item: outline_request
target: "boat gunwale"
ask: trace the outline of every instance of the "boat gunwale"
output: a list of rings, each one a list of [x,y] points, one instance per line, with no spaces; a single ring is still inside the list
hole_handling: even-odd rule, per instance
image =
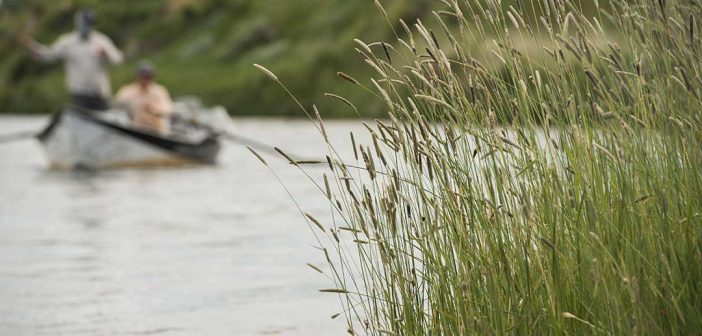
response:
[[[169,137],[146,130],[121,125],[96,117],[101,111],[92,111],[72,106],[68,106],[59,112],[53,114],[49,123],[36,137],[40,142],[45,143],[48,139],[55,128],[61,121],[61,116],[67,114],[95,124],[116,132],[121,135],[160,149],[184,159],[200,163],[211,164],[216,163],[216,158],[220,148],[220,135],[214,132],[208,131],[208,134],[201,141],[195,142],[188,142],[181,139],[177,139],[173,137]],[[204,154],[198,154],[197,151],[202,151]]]

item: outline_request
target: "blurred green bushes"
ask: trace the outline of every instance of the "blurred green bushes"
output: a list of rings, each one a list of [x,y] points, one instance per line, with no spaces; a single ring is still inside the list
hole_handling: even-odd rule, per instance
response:
[[[87,7],[96,11],[98,19],[97,28],[111,37],[127,56],[127,63],[112,70],[113,90],[131,80],[135,65],[141,59],[148,58],[158,66],[157,79],[169,88],[173,95],[198,95],[207,103],[224,105],[234,115],[295,115],[300,114],[280,90],[251,66],[254,62],[264,65],[278,74],[307,105],[317,104],[326,116],[350,116],[352,111],[323,96],[324,92],[341,93],[355,102],[361,113],[370,116],[383,113],[380,101],[370,101],[355,87],[335,76],[338,70],[352,75],[366,73],[366,66],[355,53],[353,39],[360,38],[366,41],[394,40],[392,32],[371,1],[324,0],[265,1],[225,0],[157,0],[103,1],[93,0],[27,1],[5,0],[0,22],[0,111],[19,113],[46,113],[57,109],[66,100],[61,66],[39,64],[15,43],[13,35],[27,29],[30,18],[35,18],[36,26],[29,29],[38,41],[49,44],[61,34],[73,29],[73,14],[77,9]],[[395,20],[402,18],[408,22],[430,15],[430,0],[386,2],[387,13]]]
[[[147,58],[157,65],[158,80],[169,88],[174,96],[197,95],[207,104],[224,105],[232,114],[294,116],[301,113],[281,90],[252,67],[252,63],[259,63],[274,71],[306,105],[316,104],[326,117],[354,116],[355,112],[324,95],[325,91],[342,95],[357,105],[360,114],[370,117],[384,113],[381,100],[369,100],[363,91],[336,76],[337,71],[343,71],[357,78],[366,78],[368,67],[354,50],[356,38],[369,42],[380,41],[395,42],[394,29],[401,37],[404,32],[399,23],[400,18],[411,25],[420,18],[431,27],[434,0],[380,0],[389,16],[391,27],[378,11],[373,1],[325,0],[285,0],[265,1],[243,0],[140,0],[118,1],[82,0],[5,0],[0,16],[0,112],[27,113],[48,113],[60,107],[66,100],[61,66],[40,64],[14,42],[14,35],[27,30],[42,43],[50,44],[61,34],[73,30],[73,15],[79,8],[90,8],[96,11],[98,19],[97,28],[111,37],[127,56],[127,63],[112,69],[113,90],[130,81],[136,65],[141,59]],[[573,1],[584,14],[594,13],[594,4],[591,0]],[[500,3],[503,9],[525,5],[515,0],[505,0]],[[478,59],[485,54],[484,45],[475,45],[472,50]],[[534,21],[540,14],[535,11],[525,20]],[[434,27],[441,41],[441,27]],[[467,36],[465,43],[475,43]]]

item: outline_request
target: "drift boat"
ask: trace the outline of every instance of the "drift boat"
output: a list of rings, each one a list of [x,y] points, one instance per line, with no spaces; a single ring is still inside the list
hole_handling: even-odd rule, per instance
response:
[[[223,108],[205,109],[195,100],[175,102],[171,130],[168,134],[161,134],[132,126],[127,111],[120,109],[113,109],[102,112],[91,111],[73,107],[67,107],[52,117],[49,123],[37,137],[45,149],[52,168],[63,169],[94,169],[124,167],[176,166],[190,164],[215,164],[221,147],[220,137],[231,125],[231,120]]]

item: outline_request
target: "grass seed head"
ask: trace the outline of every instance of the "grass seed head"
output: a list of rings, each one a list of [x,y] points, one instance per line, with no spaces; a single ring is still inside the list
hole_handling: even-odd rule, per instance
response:
[[[326,231],[318,220],[310,214],[306,213],[305,212],[305,216],[317,226],[321,231],[326,232]]]
[[[278,81],[279,81],[277,76],[271,71],[263,66],[262,66],[258,64],[254,64],[254,68],[255,67],[261,71],[270,78],[277,82]]]
[[[261,162],[265,165],[268,166],[267,162],[265,161],[261,155],[257,153],[254,149],[249,146],[245,147]]]
[[[355,79],[349,75],[343,72],[337,72],[337,76],[340,78],[345,80],[353,84],[361,86],[360,85],[360,83]]]
[[[276,151],[286,159],[288,160],[290,164],[298,166],[296,165],[298,165],[296,160],[293,159],[281,149],[277,147],[274,147],[275,152]]]

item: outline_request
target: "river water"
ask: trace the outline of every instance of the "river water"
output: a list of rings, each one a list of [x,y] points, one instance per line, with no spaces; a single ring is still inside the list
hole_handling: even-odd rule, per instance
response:
[[[95,173],[50,171],[41,148],[35,141],[29,140],[0,145],[0,335],[328,335],[346,333],[345,321],[329,317],[340,309],[335,295],[319,293],[318,289],[333,286],[324,277],[307,267],[306,262],[323,265],[323,257],[314,247],[312,235],[291,199],[269,171],[241,146],[232,144],[225,147],[219,165],[211,167],[112,170]],[[240,134],[283,147],[300,155],[318,156],[323,150],[320,136],[309,121],[243,119],[235,121]],[[270,163],[305,211],[321,215],[329,206],[316,187],[299,171],[279,160],[268,158]],[[0,134],[42,127],[46,117],[11,117],[0,117]],[[333,122],[326,125],[332,137],[346,137],[350,129],[359,129],[357,122]]]

